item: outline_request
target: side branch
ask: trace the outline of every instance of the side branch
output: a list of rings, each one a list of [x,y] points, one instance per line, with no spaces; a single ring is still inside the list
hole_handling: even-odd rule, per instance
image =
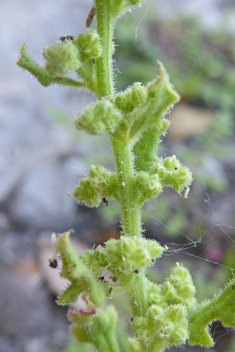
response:
[[[17,65],[21,67],[31,73],[39,82],[39,83],[45,87],[47,87],[53,84],[56,84],[69,86],[75,88],[85,88],[89,89],[89,88],[85,82],[79,82],[67,77],[57,77],[55,78],[49,75],[30,55],[27,49],[27,45],[25,41],[20,51],[20,57],[18,61],[17,60]]]

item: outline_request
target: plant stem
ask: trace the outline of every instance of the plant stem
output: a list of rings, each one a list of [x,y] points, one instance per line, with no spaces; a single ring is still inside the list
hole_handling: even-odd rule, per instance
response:
[[[97,31],[100,37],[103,49],[102,56],[99,57],[96,62],[99,98],[104,97],[108,95],[113,95],[114,90],[113,83],[112,55],[113,53],[113,20],[111,14],[111,7],[110,0],[106,0],[100,1],[96,0],[96,5],[97,27]]]
[[[124,142],[111,137],[110,136],[116,164],[116,170],[118,178],[121,210],[122,212],[122,223],[123,231],[126,236],[141,236],[141,224],[140,209],[134,184],[135,180],[134,174],[133,155],[130,142]],[[96,60],[97,68],[98,98],[113,94],[114,90],[112,66],[112,60],[113,44],[112,40],[113,36],[113,20],[111,14],[110,0],[96,1],[97,30],[102,42],[103,51],[102,56]],[[133,312],[136,315],[145,315],[147,306],[146,297],[146,280],[144,271],[141,271],[134,279],[129,291],[129,295],[132,302]]]
[[[137,204],[136,193],[134,186],[133,187],[134,178],[133,159],[130,145],[122,143],[113,138],[111,141],[113,146],[113,148],[116,164],[116,169],[118,177],[119,183],[120,202],[122,213],[122,224],[125,235],[130,236],[141,236],[141,229],[140,210]]]
[[[123,228],[125,234],[131,236],[141,236],[141,231],[140,210],[137,205],[137,201],[135,193],[133,189],[134,174],[133,163],[130,145],[117,141],[113,138],[111,138],[116,164],[116,168],[119,180],[120,202],[122,210]],[[103,97],[108,95],[112,95],[114,91],[112,63],[113,41],[112,43],[113,33],[113,20],[111,14],[111,7],[110,0],[105,0],[101,1],[96,1],[97,29],[99,35],[102,42],[103,51],[102,56],[98,58],[96,63],[97,67],[97,78],[99,97]]]
[[[128,290],[131,301],[132,307],[133,312],[134,316],[145,316],[147,311],[147,304],[146,285],[146,280],[144,269],[139,272],[140,273],[135,275],[131,282],[131,285],[128,286]]]

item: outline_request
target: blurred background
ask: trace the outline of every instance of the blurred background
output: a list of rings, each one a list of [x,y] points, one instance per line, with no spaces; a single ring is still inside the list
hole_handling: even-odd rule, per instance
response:
[[[66,317],[67,309],[56,305],[54,301],[64,284],[58,277],[58,272],[48,267],[48,259],[52,255],[50,247],[50,233],[74,229],[73,241],[79,252],[103,242],[112,236],[118,238],[120,213],[117,204],[110,199],[108,208],[103,204],[97,209],[89,209],[78,205],[67,193],[72,191],[83,173],[87,173],[91,164],[100,163],[112,169],[114,165],[108,139],[104,136],[93,138],[74,130],[71,117],[95,99],[87,93],[66,88],[52,87],[44,88],[34,79],[16,65],[19,50],[23,42],[27,40],[29,51],[36,60],[43,64],[42,47],[51,43],[65,35],[76,35],[85,30],[85,20],[92,5],[92,0],[62,0],[58,1],[34,0],[9,0],[1,3],[0,22],[1,44],[0,51],[0,285],[0,352],[18,352],[95,351],[75,344],[69,337],[68,321]],[[233,0],[153,0],[119,20],[115,33],[116,40],[115,69],[117,87],[120,91],[135,81],[146,83],[154,78],[158,71],[157,59],[163,62],[176,89],[181,94],[181,100],[169,116],[172,123],[168,134],[159,147],[159,154],[165,156],[174,154],[193,171],[195,179],[187,200],[168,188],[157,201],[149,202],[143,209],[143,218],[146,237],[154,238],[169,247],[169,251],[156,264],[148,275],[156,282],[163,281],[176,261],[184,263],[191,271],[196,286],[199,301],[212,296],[232,277],[235,266],[235,220],[234,215],[235,175],[235,4]],[[233,332],[225,329],[217,323],[212,325],[213,338],[217,341],[212,351],[222,351],[235,352],[235,337]],[[127,351],[124,342],[129,326],[121,319],[126,315],[129,320],[132,314],[125,309],[126,297],[117,297],[115,304],[121,313],[118,334],[122,352]],[[185,346],[185,351],[203,351],[198,347]]]

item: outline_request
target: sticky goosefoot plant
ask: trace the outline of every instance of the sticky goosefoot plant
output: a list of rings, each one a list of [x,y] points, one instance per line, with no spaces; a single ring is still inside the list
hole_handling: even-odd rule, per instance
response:
[[[59,305],[68,305],[75,302],[81,294],[86,304],[86,308],[77,311],[69,310],[69,318],[72,322],[71,329],[77,340],[84,343],[92,343],[101,352],[120,352],[115,332],[117,314],[114,307],[109,305],[102,309],[105,300],[123,291],[127,293],[132,309],[133,317],[130,322],[133,335],[128,341],[128,352],[161,352],[173,345],[178,346],[186,343],[208,347],[213,346],[214,342],[210,335],[209,326],[214,320],[220,320],[225,327],[235,327],[235,280],[231,281],[219,294],[212,299],[198,304],[195,297],[195,288],[189,271],[181,264],[177,263],[163,284],[155,284],[146,278],[147,269],[152,266],[167,248],[163,248],[157,241],[144,238],[141,223],[141,208],[146,201],[152,200],[161,194],[165,186],[171,187],[180,194],[189,187],[192,181],[192,174],[175,156],[163,158],[155,155],[160,137],[165,134],[170,123],[166,116],[175,103],[179,100],[179,96],[175,91],[162,64],[159,62],[160,74],[144,87],[139,81],[121,92],[116,92],[113,77],[112,57],[114,53],[113,33],[116,19],[133,6],[141,5],[142,0],[96,0],[87,18],[87,27],[96,19],[96,29],[89,29],[75,38],[71,36],[61,37],[59,41],[44,48],[45,67],[42,67],[33,60],[28,52],[26,42],[22,47],[18,65],[27,70],[45,87],[56,84],[77,88],[87,89],[97,97],[96,103],[91,104],[74,118],[76,128],[92,135],[104,133],[109,137],[113,150],[116,168],[113,172],[99,165],[91,166],[88,176],[80,180],[73,194],[77,201],[89,207],[98,207],[101,202],[113,197],[119,202],[122,214],[121,226],[122,232],[120,239],[111,239],[101,245],[78,256],[69,239],[70,231],[59,235],[53,234],[52,238],[55,255],[60,254],[62,261],[61,276],[69,280],[70,284],[57,300]],[[106,281],[101,275],[104,268],[108,269],[112,278],[112,283]],[[68,75],[75,71],[81,80],[72,79]],[[51,262],[51,266],[57,267],[56,256]]]

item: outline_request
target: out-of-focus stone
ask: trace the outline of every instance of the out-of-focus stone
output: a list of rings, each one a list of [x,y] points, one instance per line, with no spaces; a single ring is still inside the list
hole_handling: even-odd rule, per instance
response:
[[[181,103],[176,105],[172,111],[169,116],[171,123],[168,133],[170,138],[176,140],[183,140],[192,137],[197,134],[202,132],[209,128],[210,124],[213,122],[213,112],[208,109],[203,109],[189,106],[183,103]]]
[[[0,211],[0,233],[5,233],[9,231],[10,231],[10,227],[11,227],[9,218],[8,217],[6,214],[6,213]]]
[[[85,167],[77,157],[77,170],[71,170],[69,163],[58,160],[58,156],[55,154],[44,158],[45,159],[39,163],[30,168],[21,183],[16,191],[9,208],[15,221],[28,227],[35,228],[52,228],[56,231],[60,231],[63,226],[68,223],[76,203],[73,197],[68,197],[67,193],[72,192],[81,172],[84,171]]]

